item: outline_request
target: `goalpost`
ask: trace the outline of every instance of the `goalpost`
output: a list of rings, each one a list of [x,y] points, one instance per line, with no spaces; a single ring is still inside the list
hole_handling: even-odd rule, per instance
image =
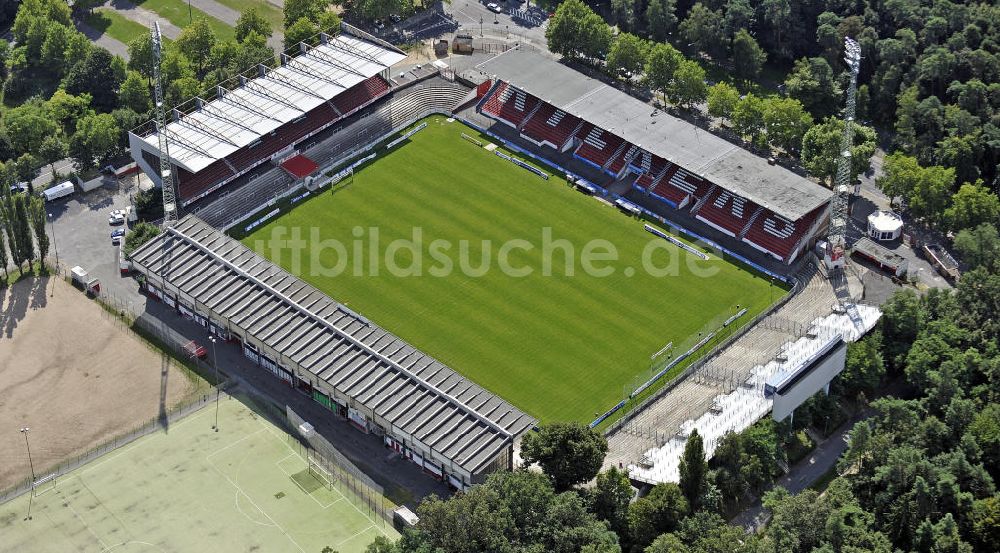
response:
[[[52,473],[33,482],[32,489],[32,495],[36,497],[54,489],[55,489],[58,475],[56,473]]]
[[[309,473],[325,486],[328,490],[334,490],[335,477],[330,472],[320,465],[318,461],[314,459],[312,455],[308,455],[308,469]]]

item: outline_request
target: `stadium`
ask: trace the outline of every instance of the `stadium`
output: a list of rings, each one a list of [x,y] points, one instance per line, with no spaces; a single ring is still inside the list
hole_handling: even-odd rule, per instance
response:
[[[175,108],[167,126],[145,125],[129,133],[132,156],[149,178],[159,185],[159,132],[168,139],[171,170],[185,217],[131,255],[133,267],[146,293],[202,324],[209,332],[240,344],[245,356],[369,434],[458,490],[482,481],[490,472],[517,464],[517,439],[540,421],[573,420],[600,426],[648,402],[661,387],[671,387],[724,345],[730,344],[800,289],[795,274],[828,223],[832,192],[787,169],[531,50],[517,47],[484,60],[403,66],[406,53],[346,24],[269,67]],[[342,272],[333,277],[301,266],[330,266],[330,257],[304,249],[299,256],[259,247],[284,229],[315,230],[308,242],[356,243],[366,229],[377,228],[386,241],[408,239],[416,226],[431,240],[509,242],[545,230],[573,245],[600,238],[614,244],[627,265],[606,276],[534,273],[519,279],[493,272],[475,276],[454,271],[443,277]],[[669,279],[633,269],[649,241],[658,243],[659,264],[686,259]],[[542,264],[540,246],[514,255],[522,267]],[[647,470],[643,480],[670,479],[671,470]],[[870,329],[878,314],[865,311],[859,323]],[[573,265],[564,252],[555,264]]]

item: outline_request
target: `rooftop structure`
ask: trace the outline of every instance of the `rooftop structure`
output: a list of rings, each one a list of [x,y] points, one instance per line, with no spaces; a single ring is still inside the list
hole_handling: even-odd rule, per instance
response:
[[[195,173],[257,141],[281,127],[302,117],[310,111],[332,100],[348,89],[374,76],[381,74],[406,57],[399,51],[343,32],[335,36],[321,35],[320,45],[314,47],[304,43],[300,44],[301,53],[293,58],[283,54],[281,67],[274,68],[258,65],[258,78],[251,79],[241,78],[239,86],[230,90],[221,86],[217,88],[215,100],[207,101],[195,97],[195,109],[185,115],[174,109],[174,120],[166,125],[166,134],[170,142],[170,158],[175,165],[190,172]],[[150,150],[157,150],[158,132],[154,131],[142,137]]]
[[[327,394],[339,404],[348,406],[356,415],[440,466],[448,475],[456,475],[466,484],[475,483],[485,472],[510,465],[514,439],[537,423],[534,419],[346,307],[193,216],[188,216],[132,254],[134,269],[145,276],[147,284],[161,291],[186,310],[206,319],[204,323],[242,341],[245,346]],[[162,266],[166,257],[170,266]]]
[[[814,211],[832,197],[831,191],[781,166],[769,164],[767,160],[694,125],[654,108],[623,92],[544,56],[518,49],[512,49],[478,65],[478,69],[499,79],[515,84],[518,88],[567,113],[607,131],[706,180],[737,194],[779,215],[795,221]]]

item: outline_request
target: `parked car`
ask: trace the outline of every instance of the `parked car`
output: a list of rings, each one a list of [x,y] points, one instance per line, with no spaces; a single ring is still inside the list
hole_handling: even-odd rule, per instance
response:
[[[489,10],[499,14],[500,13],[502,13],[502,7],[498,4],[494,2],[492,2],[486,5]]]
[[[28,188],[28,182],[19,182],[11,185],[10,190],[11,194],[14,194],[23,192],[27,192]]]
[[[125,236],[126,232],[122,227],[111,232],[111,240],[113,245],[118,245],[122,238]]]
[[[392,22],[395,23],[399,23],[402,19],[400,15],[396,14],[391,14],[389,17]]]
[[[125,218],[126,212],[123,210],[113,210],[108,219],[109,225],[120,225],[125,222]]]

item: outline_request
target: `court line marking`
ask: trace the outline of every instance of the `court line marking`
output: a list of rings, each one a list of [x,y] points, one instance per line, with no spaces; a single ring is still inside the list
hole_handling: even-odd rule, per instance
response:
[[[286,459],[287,459],[295,454],[290,454],[279,461],[275,462],[277,468],[289,478],[304,494],[308,496],[322,508],[325,510],[339,502],[345,499],[339,491],[335,489],[330,489],[342,497],[326,505],[322,503],[317,499],[293,478],[293,474],[285,470],[280,463]],[[327,487],[320,482],[322,489]]]
[[[245,496],[251,503],[259,511],[272,522],[279,531],[302,553],[307,553],[281,526],[245,492],[242,489],[242,488],[227,475],[220,470],[216,465],[209,460],[209,462],[213,468],[235,488]],[[248,457],[244,456],[244,461]]]
[[[337,547],[363,534],[368,532],[372,528],[378,529],[376,525],[372,524],[362,530],[351,536],[335,544],[336,548]]]
[[[103,549],[106,551],[108,547],[106,543],[102,540],[85,520],[76,510],[72,505],[70,501],[66,501],[66,505],[70,508],[74,515],[91,535],[95,537]]]
[[[354,502],[347,498],[345,494],[334,488],[343,498],[348,500],[347,502],[360,514],[365,518],[379,531],[386,537],[391,537],[388,532],[378,526],[378,523],[369,515],[365,513],[353,503]],[[276,433],[275,430],[272,430],[270,425],[259,419],[256,420],[266,429],[288,449],[295,455],[302,457],[298,452],[291,448],[286,441],[288,434],[282,436]],[[304,461],[308,462],[305,458]]]

